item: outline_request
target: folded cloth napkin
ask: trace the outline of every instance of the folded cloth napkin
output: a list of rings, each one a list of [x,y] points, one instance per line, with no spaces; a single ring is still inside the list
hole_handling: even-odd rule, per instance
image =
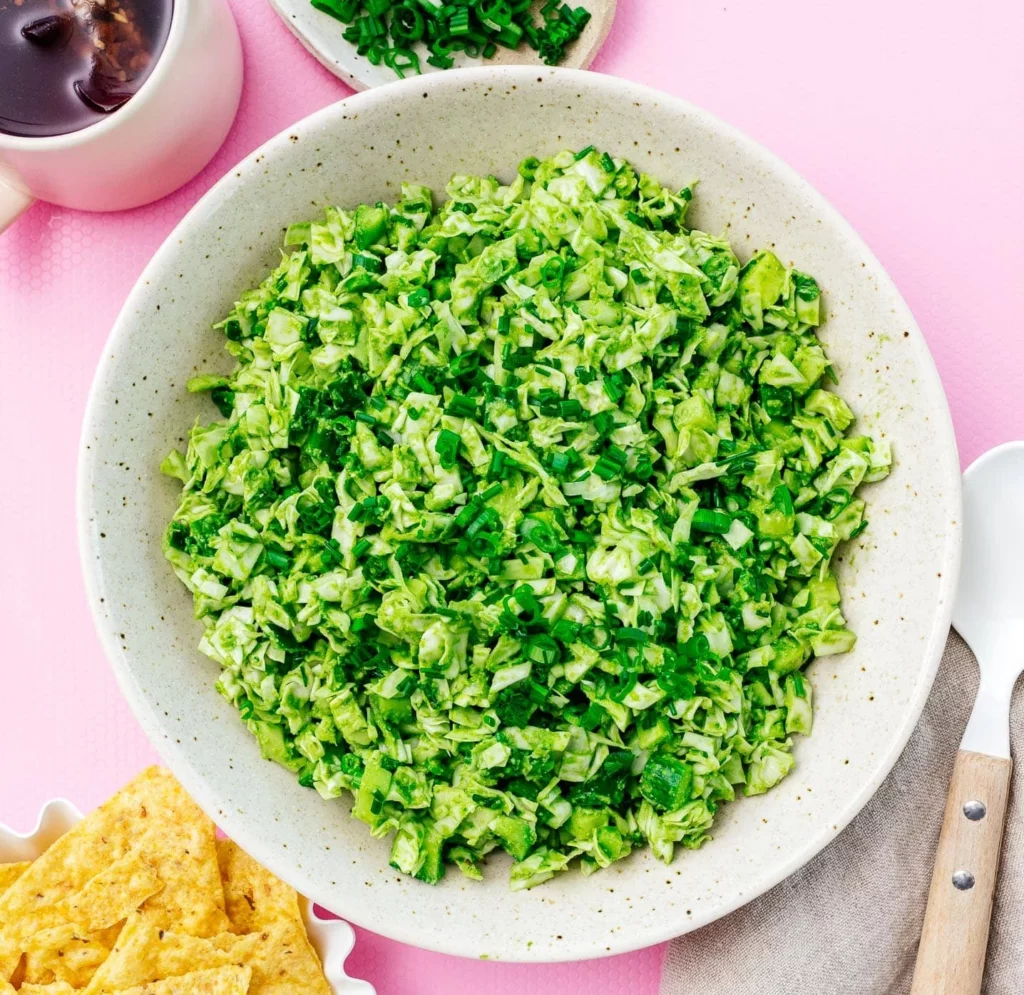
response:
[[[961,637],[951,631],[934,687],[919,723],[895,768],[859,816],[811,863],[759,899],[718,922],[673,941],[668,950],[660,995],[905,995],[909,992],[934,856],[954,759],[973,702],[978,681],[975,660]],[[1014,772],[983,992],[987,995],[1020,995],[1024,990],[1024,762]],[[1024,742],[1024,685],[1022,681],[1015,697],[1011,727],[1019,749]]]

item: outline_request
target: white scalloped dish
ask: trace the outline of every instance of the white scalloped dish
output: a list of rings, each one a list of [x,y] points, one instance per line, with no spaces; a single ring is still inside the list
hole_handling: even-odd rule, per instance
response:
[[[309,938],[321,960],[327,980],[334,995],[375,995],[375,989],[368,982],[351,978],[346,974],[344,964],[355,943],[355,935],[351,926],[342,920],[321,918],[309,900],[300,895],[300,904]],[[19,833],[0,822],[0,864],[34,860],[43,854],[50,845],[82,819],[82,813],[68,800],[61,798],[46,802],[39,815],[35,826],[29,833]]]

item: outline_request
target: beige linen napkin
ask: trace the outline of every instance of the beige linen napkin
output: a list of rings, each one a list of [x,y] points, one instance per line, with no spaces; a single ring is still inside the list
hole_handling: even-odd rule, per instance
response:
[[[919,723],[895,768],[862,813],[811,863],[759,899],[718,922],[673,941],[668,950],[661,987],[661,995],[906,995],[909,991],[934,854],[953,762],[977,688],[977,670],[973,655],[955,632],[951,632],[936,681]],[[1015,766],[984,990],[985,995],[1020,995],[1024,990],[1024,762]],[[1012,724],[1017,748],[1021,749],[1023,681],[1015,696]]]

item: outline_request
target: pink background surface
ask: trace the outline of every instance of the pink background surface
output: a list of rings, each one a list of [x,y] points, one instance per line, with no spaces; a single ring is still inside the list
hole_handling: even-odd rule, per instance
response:
[[[865,0],[853,6],[808,0],[620,0],[616,25],[593,69],[645,83],[687,98],[743,129],[794,165],[848,217],[888,268],[921,324],[947,389],[964,464],[996,443],[1024,436],[1024,280],[1021,268],[1024,82],[1018,44],[1024,33],[1024,6],[1006,1],[974,9],[944,0]],[[224,148],[201,176],[177,194],[149,207],[118,215],[89,215],[38,204],[0,238],[0,516],[4,537],[0,552],[0,820],[27,829],[44,799],[63,794],[88,810],[157,758],[118,692],[87,612],[77,556],[73,502],[79,429],[92,373],[120,304],[147,260],[185,211],[235,162],[285,126],[351,91],[311,60],[262,0],[232,0],[245,48],[247,78],[240,113]],[[652,995],[657,990],[663,947],[586,964],[523,966],[470,962],[429,954],[362,931],[348,969],[372,981],[381,995],[486,991],[490,995],[545,995],[576,988],[592,995]]]

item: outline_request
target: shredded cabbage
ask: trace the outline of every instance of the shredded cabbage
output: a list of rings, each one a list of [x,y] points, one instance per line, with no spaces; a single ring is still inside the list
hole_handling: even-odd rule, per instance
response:
[[[619,159],[588,149],[524,161],[508,186],[491,177],[455,176],[440,210],[426,187],[405,184],[399,202],[329,210],[316,222],[292,225],[281,264],[219,323],[237,367],[229,376],[196,376],[189,389],[209,392],[224,418],[192,429],[186,454],[170,453],[162,468],[185,486],[163,547],[205,627],[199,647],[222,668],[217,689],[234,704],[262,750],[327,799],[352,794],[353,812],[377,838],[392,836],[391,863],[404,872],[435,883],[450,863],[477,879],[486,853],[500,847],[512,855],[511,888],[531,888],[578,861],[589,874],[647,844],[662,861],[708,840],[717,808],[737,795],[765,793],[790,772],[792,735],[812,732],[810,660],[852,648],[831,563],[836,548],[867,525],[858,486],[885,477],[891,460],[887,442],[851,432],[855,415],[827,385],[835,379],[815,330],[822,316],[817,282],[764,251],[742,264],[726,240],[685,226],[692,188],[672,191]]]

